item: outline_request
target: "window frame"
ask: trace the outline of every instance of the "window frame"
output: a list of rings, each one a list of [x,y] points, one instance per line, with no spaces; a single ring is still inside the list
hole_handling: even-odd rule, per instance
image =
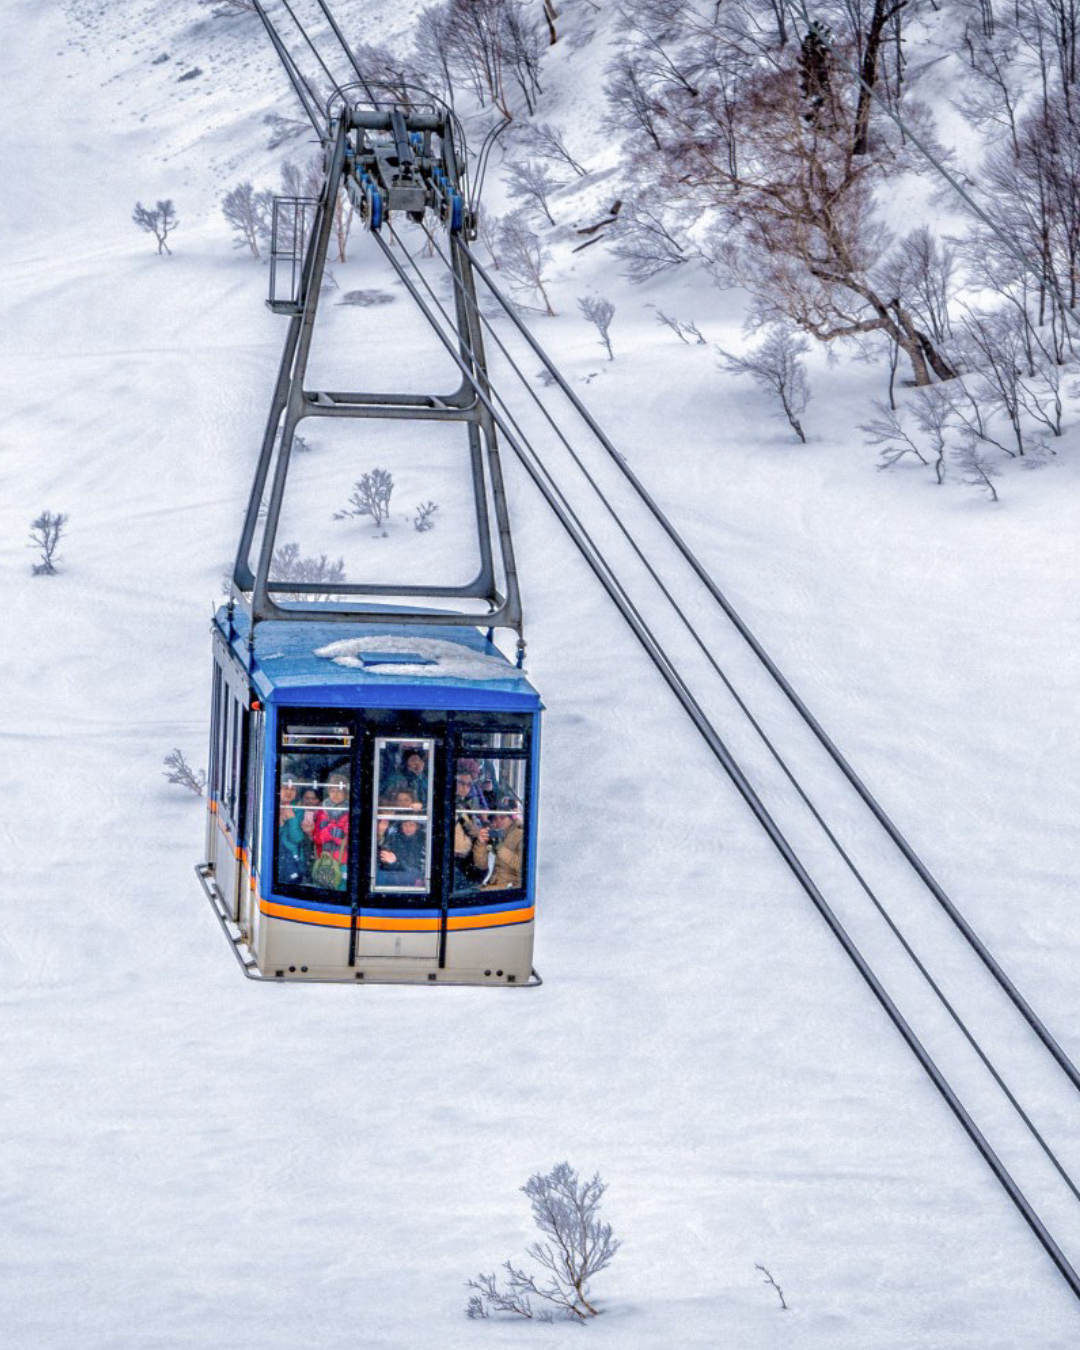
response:
[[[364,886],[368,902],[385,904],[392,899],[429,899],[429,908],[441,907],[441,899],[433,890],[435,847],[435,787],[439,771],[437,755],[440,744],[445,748],[445,738],[427,734],[413,735],[396,730],[391,734],[370,734],[366,742],[371,751],[370,822],[367,843],[369,849]],[[424,744],[427,764],[427,790],[423,816],[402,811],[400,815],[379,815],[395,808],[381,808],[379,801],[380,790],[381,754],[385,746],[395,744]],[[426,845],[424,853],[424,887],[386,885],[378,882],[378,850],[377,823],[380,818],[418,820],[426,829]]]
[[[357,748],[360,732],[358,724],[359,711],[354,709],[313,708],[288,705],[278,707],[274,732],[274,750],[275,760],[271,804],[268,820],[271,837],[268,844],[272,860],[270,893],[318,905],[329,905],[345,910],[352,908],[354,864],[358,834],[357,811],[360,772]],[[349,861],[345,890],[332,890],[314,885],[300,885],[280,880],[279,834],[278,815],[284,759],[298,752],[293,748],[282,746],[287,725],[298,722],[312,727],[335,725],[345,727],[349,735],[348,754],[350,779],[346,855]],[[340,746],[312,747],[312,753],[331,752]]]
[[[445,874],[448,879],[444,889],[448,909],[472,907],[478,904],[520,901],[528,893],[533,844],[533,758],[534,722],[532,713],[482,715],[472,714],[451,718],[447,736],[447,775],[445,829]],[[453,786],[457,761],[470,758],[518,761],[524,765],[521,811],[524,834],[520,885],[514,887],[485,890],[483,881],[465,888],[457,886],[453,845],[456,808]],[[516,734],[522,737],[521,747],[486,747],[481,755],[468,748],[468,737]]]

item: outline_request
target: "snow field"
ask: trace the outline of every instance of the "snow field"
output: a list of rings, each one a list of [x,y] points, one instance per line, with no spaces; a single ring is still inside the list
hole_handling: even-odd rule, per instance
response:
[[[0,567],[4,575],[3,746],[11,789],[0,822],[3,900],[0,1303],[8,1341],[20,1350],[531,1345],[693,1346],[1055,1349],[1076,1343],[1076,1311],[1063,1286],[513,463],[505,459],[529,623],[529,673],[545,696],[538,992],[256,987],[240,980],[191,873],[202,852],[202,810],[159,777],[161,757],[176,744],[204,763],[210,608],[236,540],[284,329],[262,306],[266,270],[230,252],[216,200],[239,177],[275,182],[262,111],[292,112],[270,51],[231,24],[149,3],[45,9],[12,3],[21,42],[5,48],[4,339]],[[1076,428],[1046,470],[1005,480],[1000,509],[908,473],[878,474],[854,427],[867,414],[865,368],[814,366],[809,447],[796,447],[752,391],[720,377],[709,348],[686,348],[655,323],[650,300],[728,346],[738,342],[739,302],[689,275],[630,289],[599,246],[558,260],[556,319],[536,330],[765,644],[1074,1055],[1076,741]],[[605,1209],[626,1246],[596,1287],[606,1315],[586,1330],[465,1321],[463,1279],[520,1253],[531,1236],[521,1182],[562,1157],[610,1182]],[[427,370],[389,355],[415,332],[406,300],[358,237],[354,280],[400,296],[377,311],[330,308],[336,351],[424,384]],[[31,578],[26,524],[45,505],[71,514],[59,577]],[[603,58],[597,43],[563,55],[551,81],[552,110],[574,119]],[[173,194],[182,217],[174,258],[161,261],[128,221],[132,204]],[[612,364],[574,309],[591,287],[617,303]],[[419,537],[399,518],[383,559],[404,557]],[[339,17],[394,28],[384,7],[351,4]],[[784,1315],[753,1264],[770,1267],[793,1307]],[[79,211],[55,209],[65,186],[78,192]],[[455,556],[441,521],[430,546]],[[1057,1127],[1076,1148],[1075,1112]],[[178,86],[179,61],[205,73]]]

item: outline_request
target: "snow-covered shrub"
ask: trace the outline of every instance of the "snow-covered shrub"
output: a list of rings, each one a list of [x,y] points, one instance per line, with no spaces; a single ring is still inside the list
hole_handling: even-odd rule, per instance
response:
[[[329,585],[345,583],[345,569],[343,557],[331,562],[326,554],[309,557],[302,556],[298,543],[290,542],[282,545],[274,552],[270,572],[270,580],[293,583]],[[311,600],[328,598],[326,592],[297,592],[290,592],[290,599]]]
[[[179,748],[174,748],[164,759],[165,770],[164,775],[168,781],[184,788],[200,796],[203,795],[207,780],[206,771],[201,769],[196,772],[188,762]]]
[[[153,208],[145,208],[141,202],[137,202],[133,210],[132,219],[136,226],[145,231],[154,235],[157,242],[159,256],[172,253],[166,242],[168,234],[176,228],[179,222],[174,204],[170,198],[157,201]]]
[[[586,297],[578,299],[578,304],[584,318],[595,325],[600,337],[600,341],[607,351],[610,362],[614,359],[610,336],[610,326],[615,313],[615,306],[608,300],[602,297]]]
[[[759,388],[775,397],[779,402],[784,415],[803,443],[807,440],[799,418],[809,402],[810,393],[801,356],[809,349],[807,340],[797,335],[787,326],[776,324],[759,346],[742,357],[732,355],[722,349],[717,349],[722,359],[722,369],[729,374],[749,376]]]
[[[356,481],[347,506],[334,514],[333,519],[338,520],[352,517],[371,516],[376,527],[389,517],[389,507],[394,485],[392,474],[386,470],[377,467]]]
[[[494,1274],[480,1274],[465,1285],[476,1292],[469,1299],[465,1312],[471,1318],[485,1318],[492,1312],[503,1312],[531,1320],[550,1321],[556,1311],[579,1323],[597,1315],[600,1310],[590,1301],[589,1280],[609,1265],[621,1245],[613,1235],[611,1224],[602,1222],[598,1213],[606,1187],[597,1173],[591,1180],[581,1181],[575,1169],[566,1161],[557,1164],[548,1174],[535,1173],[521,1190],[530,1200],[534,1221],[546,1240],[531,1243],[526,1252],[540,1269],[537,1273],[504,1261],[505,1284]]]
[[[41,562],[33,565],[33,575],[53,575],[57,570],[55,564],[58,560],[56,551],[68,519],[67,514],[45,510],[31,524],[30,542],[27,546],[38,550]]]
[[[414,528],[419,532],[426,532],[434,528],[433,516],[438,509],[438,504],[430,500],[418,506],[413,520]]]
[[[268,191],[257,191],[249,180],[238,184],[222,198],[222,212],[235,234],[234,247],[239,248],[247,247],[255,259],[261,259],[260,241],[265,244],[270,234],[270,224],[273,206],[273,193]]]

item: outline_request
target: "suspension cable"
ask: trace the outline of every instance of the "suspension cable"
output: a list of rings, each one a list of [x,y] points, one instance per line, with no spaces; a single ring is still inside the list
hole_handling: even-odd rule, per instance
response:
[[[503,435],[642,646],[769,837],[920,1064],[1074,1294],[1080,1300],[1080,1277],[985,1137],[825,899],[725,745],[574,512],[527,441],[519,442],[416,288],[406,270],[379,232],[372,232],[376,242],[435,333]]]
[[[422,228],[434,252],[453,277],[455,287],[486,330],[650,576],[804,805],[903,949],[1077,1201],[1080,1202],[1080,1190],[994,1064],[975,1039],[963,1019],[803,787],[667,585],[663,581],[596,480],[571,445],[485,315],[480,311],[426,224]],[[446,324],[453,328],[453,321],[415,259],[405,247],[399,235],[390,226],[392,234]],[[491,385],[491,392],[519,437],[525,439],[523,430],[499,391]],[[465,353],[475,360],[471,347],[464,343]]]
[[[325,127],[320,123],[318,111],[319,107],[319,100],[284,43],[273,22],[270,18],[261,0],[253,0],[254,7],[297,95],[316,133],[322,138],[325,133]]]
[[[538,357],[661,527],[805,722],[945,912],[962,933],[1076,1089],[1080,1092],[1080,1072],[1012,981],[952,899],[946,893],[767,652],[584,405],[467,245],[460,245],[481,280]]]

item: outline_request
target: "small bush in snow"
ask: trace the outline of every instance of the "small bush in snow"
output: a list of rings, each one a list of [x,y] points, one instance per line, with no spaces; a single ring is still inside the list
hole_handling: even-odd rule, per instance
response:
[[[325,553],[315,557],[302,557],[299,543],[292,542],[281,545],[274,553],[270,571],[271,580],[294,583],[329,585],[344,583],[345,579],[344,559],[340,558],[332,562]],[[290,598],[301,600],[326,599],[327,592],[290,592]]]
[[[543,299],[544,312],[549,318],[555,316],[545,285],[545,272],[550,259],[550,252],[538,236],[529,227],[522,211],[517,211],[504,218],[500,224],[497,247],[502,270],[510,277],[512,289]]]
[[[696,345],[706,345],[706,340],[696,324],[692,322],[684,323],[667,314],[656,306],[652,305],[656,312],[657,322],[671,329],[684,344],[689,344],[691,335],[695,340]]]
[[[206,770],[195,771],[185,758],[181,750],[177,748],[164,758],[165,771],[164,775],[170,783],[176,784],[202,797],[206,784]]]
[[[394,485],[392,474],[387,470],[376,468],[356,482],[349,500],[349,505],[334,515],[335,520],[369,515],[376,527],[389,517],[389,507]]]
[[[136,226],[145,231],[154,235],[157,242],[159,256],[172,253],[166,242],[167,237],[179,224],[174,204],[170,199],[158,200],[154,208],[146,208],[138,201],[133,210],[132,219]]]
[[[755,1269],[761,1272],[764,1278],[762,1282],[774,1288],[778,1296],[782,1310],[789,1310],[789,1305],[787,1305],[782,1289],[776,1281],[769,1270],[759,1263],[755,1263]]]
[[[38,550],[41,562],[32,566],[33,575],[55,575],[58,558],[56,551],[68,519],[67,514],[44,511],[31,524],[30,542],[27,546]]]
[[[578,299],[578,304],[584,318],[594,324],[600,336],[600,341],[607,351],[609,360],[613,360],[613,352],[610,337],[610,326],[615,313],[615,306],[609,301],[601,297],[587,297]]]
[[[522,1190],[530,1199],[534,1221],[546,1240],[531,1243],[526,1252],[541,1269],[531,1272],[506,1260],[504,1285],[495,1274],[480,1274],[465,1285],[476,1292],[470,1297],[465,1311],[470,1318],[482,1318],[499,1311],[531,1320],[550,1321],[556,1311],[580,1323],[599,1314],[599,1309],[590,1301],[589,1280],[608,1266],[621,1245],[613,1236],[611,1225],[600,1221],[599,1208],[606,1189],[598,1174],[583,1183],[568,1162],[561,1162],[546,1174],[533,1174]]]
[[[418,532],[425,532],[434,528],[434,522],[432,518],[438,509],[438,503],[429,501],[419,505],[413,521],[414,527]]]
[[[512,163],[507,168],[507,195],[525,202],[525,209],[539,211],[552,227],[556,224],[550,209],[549,200],[553,192],[565,185],[553,177],[545,164],[531,161]]]
[[[993,502],[999,502],[999,495],[991,480],[998,475],[998,471],[991,464],[977,437],[967,433],[954,451],[954,458],[962,473],[961,481],[966,485],[978,488],[988,493]]]
[[[726,374],[748,375],[760,389],[773,395],[780,403],[784,415],[803,443],[807,441],[799,417],[809,402],[810,394],[804,367],[800,358],[808,349],[808,342],[783,325],[775,325],[760,346],[743,357],[736,357],[718,348]]]

